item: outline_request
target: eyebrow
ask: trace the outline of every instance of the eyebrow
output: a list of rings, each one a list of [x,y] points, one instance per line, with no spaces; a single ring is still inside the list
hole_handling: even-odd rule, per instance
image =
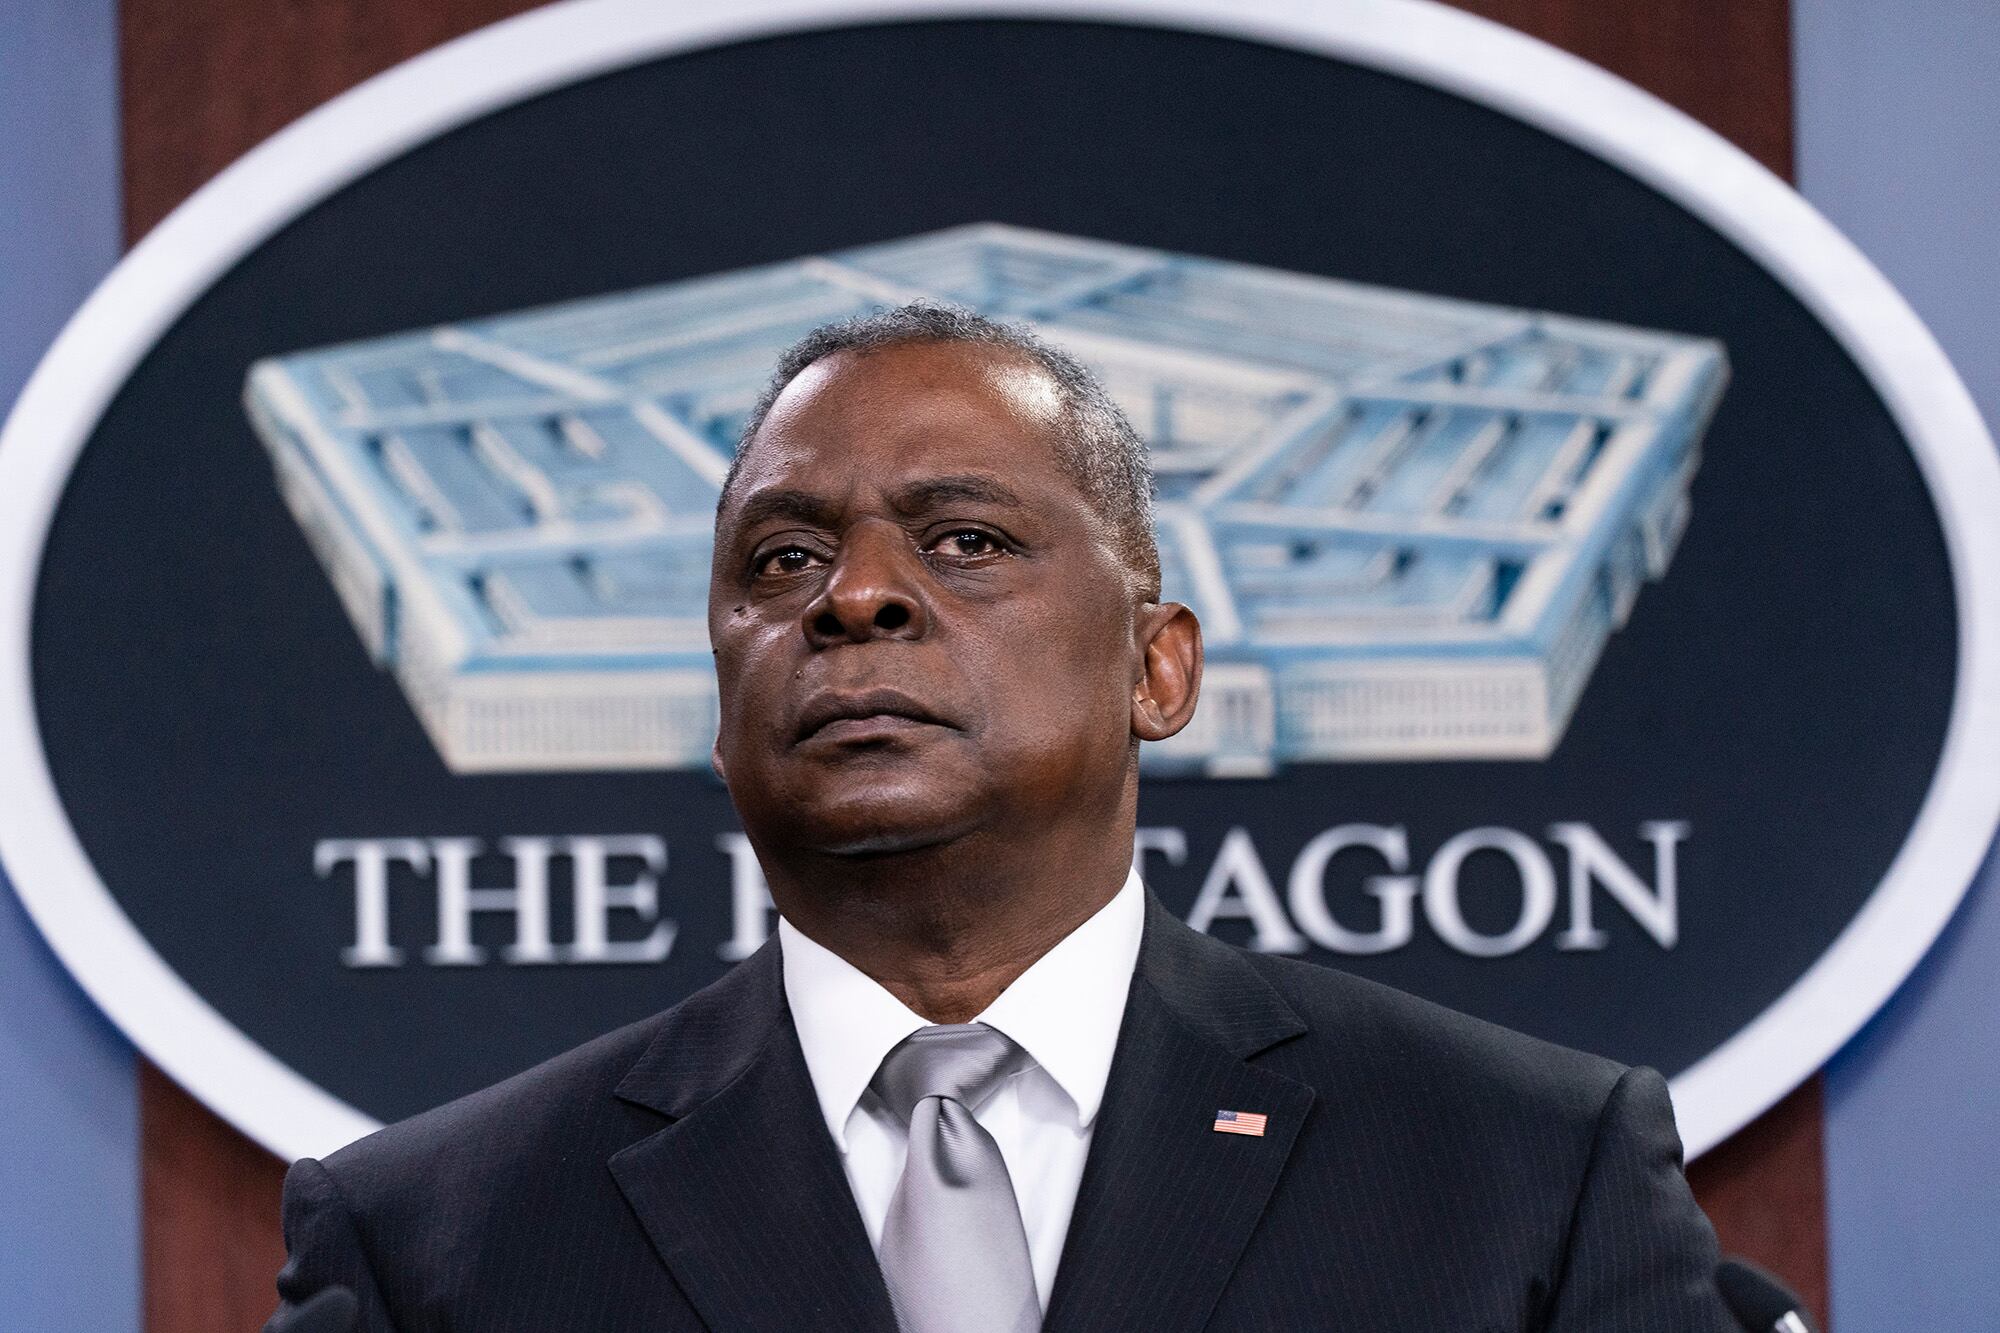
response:
[[[961,474],[921,480],[902,487],[888,497],[890,506],[898,513],[909,517],[956,503],[981,503],[1016,509],[1024,503],[1018,495],[994,478],[975,474]],[[744,501],[735,518],[736,529],[745,530],[772,519],[792,520],[820,528],[836,527],[841,506],[827,498],[804,490],[783,488],[755,492]]]
[[[891,506],[900,514],[913,515],[954,503],[973,502],[1018,509],[1023,503],[1017,494],[993,478],[975,474],[962,474],[922,480],[899,489],[888,498]]]
[[[839,508],[833,501],[806,491],[793,489],[776,489],[756,492],[744,501],[736,517],[735,526],[740,530],[776,518],[790,519],[818,527],[827,528],[834,526]]]

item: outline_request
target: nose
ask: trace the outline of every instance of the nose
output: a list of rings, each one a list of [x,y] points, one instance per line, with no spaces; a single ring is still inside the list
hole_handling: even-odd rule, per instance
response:
[[[815,649],[882,638],[921,639],[928,629],[929,611],[922,584],[924,571],[902,528],[880,520],[856,524],[845,536],[817,597],[804,610],[804,630]]]

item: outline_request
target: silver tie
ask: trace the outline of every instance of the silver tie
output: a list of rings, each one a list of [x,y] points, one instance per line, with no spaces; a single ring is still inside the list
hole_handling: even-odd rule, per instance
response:
[[[926,1026],[888,1053],[870,1086],[892,1113],[909,1124],[909,1147],[904,1170],[889,1206],[879,1256],[901,1333],[1036,1333],[1041,1315],[1025,1230],[1009,1173],[997,1144],[972,1113],[1005,1078],[1029,1064],[1027,1054],[996,1030],[983,1024]]]

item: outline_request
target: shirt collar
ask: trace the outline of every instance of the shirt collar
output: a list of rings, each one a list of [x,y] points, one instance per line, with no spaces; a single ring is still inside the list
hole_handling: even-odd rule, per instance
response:
[[[1134,872],[1113,899],[1030,966],[975,1021],[988,1023],[1021,1046],[1070,1098],[1082,1126],[1090,1126],[1101,1104],[1143,933],[1144,889]],[[846,1124],[888,1051],[927,1022],[852,964],[809,938],[781,917],[778,927],[786,997],[821,1110],[838,1148],[847,1152]]]
[[[1075,1106],[1080,1126],[1091,1126],[1102,1100],[1143,935],[1144,892],[1134,872],[1113,899],[1030,966],[976,1020],[993,1026],[1023,1048],[1064,1091]]]

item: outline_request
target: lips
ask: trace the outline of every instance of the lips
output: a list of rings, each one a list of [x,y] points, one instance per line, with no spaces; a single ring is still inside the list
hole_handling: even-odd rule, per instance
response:
[[[838,725],[839,731],[861,733],[865,728],[837,724],[884,722],[891,727],[910,724],[924,724],[948,727],[952,724],[906,694],[892,688],[876,688],[862,691],[824,691],[810,698],[801,711],[795,741],[802,742]]]

